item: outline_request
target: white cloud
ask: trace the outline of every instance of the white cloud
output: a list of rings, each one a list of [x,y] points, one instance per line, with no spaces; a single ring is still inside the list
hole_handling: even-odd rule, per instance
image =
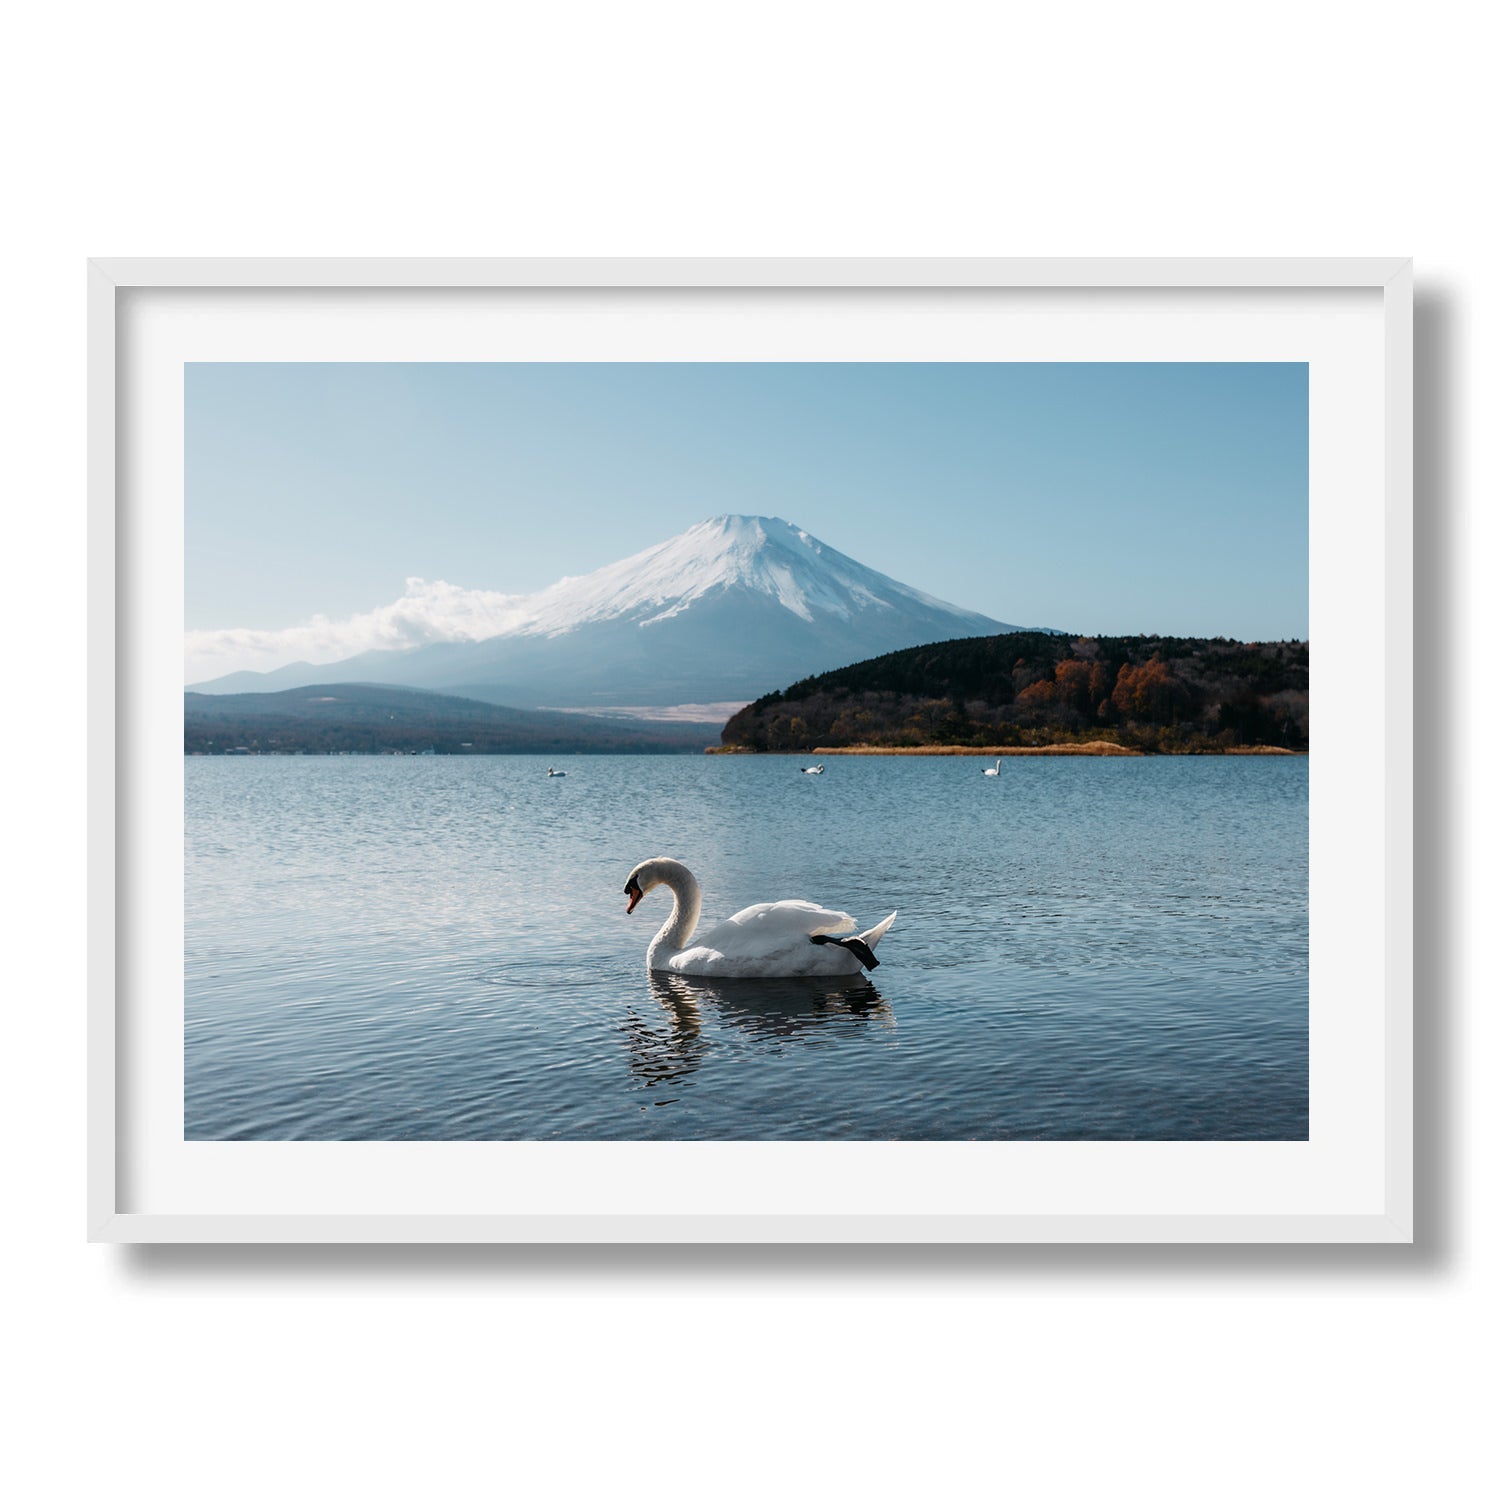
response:
[[[325,665],[370,650],[398,650],[441,641],[476,641],[504,633],[526,623],[532,616],[527,597],[467,589],[438,580],[407,578],[405,594],[394,603],[338,621],[318,614],[305,622],[280,630],[241,628],[188,631],[185,640],[185,682],[194,683],[244,669],[264,671],[299,661]]]

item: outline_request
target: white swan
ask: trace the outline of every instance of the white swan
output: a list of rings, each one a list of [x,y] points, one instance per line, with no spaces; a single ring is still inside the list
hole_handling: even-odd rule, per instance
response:
[[[559,771],[548,767],[547,776],[550,777],[564,777],[568,774],[564,771]]]
[[[999,776],[1001,773],[1001,759],[997,759],[996,763],[994,768],[985,768],[982,774],[985,776]]]
[[[823,774],[824,768],[821,763],[814,767],[802,768],[804,774]]]
[[[873,950],[895,919],[895,912],[866,932],[851,936],[856,925],[854,917],[797,899],[751,905],[710,930],[690,946],[703,902],[698,881],[686,867],[674,859],[659,857],[641,862],[630,874],[623,890],[629,898],[626,914],[633,911],[645,893],[663,884],[673,893],[673,912],[649,945],[647,960],[648,969],[722,978],[761,978],[853,974],[878,965]]]

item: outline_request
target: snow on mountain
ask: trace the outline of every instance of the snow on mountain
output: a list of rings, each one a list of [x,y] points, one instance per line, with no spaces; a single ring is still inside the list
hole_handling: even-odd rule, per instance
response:
[[[984,617],[953,607],[865,567],[780,518],[726,515],[709,519],[652,548],[579,578],[565,578],[525,602],[523,612],[531,617],[498,633],[559,635],[591,622],[635,616],[644,627],[676,616],[715,591],[737,589],[768,597],[807,623],[821,614],[848,620],[864,608],[897,608],[904,601],[978,620]]]
[[[727,515],[713,518],[631,557],[524,597],[494,595],[505,607],[493,611],[494,633],[475,639],[472,610],[452,637],[398,650],[375,649],[321,666],[303,662],[267,673],[239,672],[197,686],[208,692],[268,691],[320,682],[361,681],[416,686],[513,705],[601,710],[749,700],[802,677],[902,647],[1018,629],[942,601],[867,567],[782,519]]]

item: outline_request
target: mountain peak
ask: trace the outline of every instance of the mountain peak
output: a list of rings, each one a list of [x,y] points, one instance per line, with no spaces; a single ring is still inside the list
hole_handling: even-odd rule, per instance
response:
[[[695,524],[673,541],[691,538],[708,543],[717,543],[729,549],[757,550],[769,545],[785,544],[796,539],[805,539],[807,534],[795,525],[780,518],[760,515],[722,514]]]
[[[419,645],[407,652],[369,651],[342,663],[344,679],[400,682],[511,703],[583,706],[747,700],[803,676],[912,645],[1015,629],[983,615],[945,603],[851,558],[782,517],[725,513],[695,523],[682,532],[627,558],[524,597],[496,595],[504,610],[487,607],[488,631]],[[338,680],[321,666],[318,681]]]
[[[556,635],[593,621],[632,617],[643,627],[676,616],[706,597],[734,589],[768,597],[807,623],[820,616],[846,619],[867,609],[887,609],[914,601],[969,616],[848,558],[802,529],[778,517],[725,514],[700,522],[662,543],[583,577],[565,579],[534,597],[531,618],[519,633]]]

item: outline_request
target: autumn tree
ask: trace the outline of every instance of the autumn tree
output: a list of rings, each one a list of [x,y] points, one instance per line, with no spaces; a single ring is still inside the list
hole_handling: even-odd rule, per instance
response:
[[[1088,715],[1093,707],[1090,688],[1093,669],[1088,662],[1073,657],[1058,664],[1055,673],[1056,701],[1060,706],[1069,708],[1081,715]]]
[[[1153,654],[1149,661],[1138,667],[1127,663],[1121,667],[1112,696],[1112,701],[1121,714],[1131,719],[1158,724],[1175,724],[1191,707],[1191,690],[1174,673],[1158,654]]]

